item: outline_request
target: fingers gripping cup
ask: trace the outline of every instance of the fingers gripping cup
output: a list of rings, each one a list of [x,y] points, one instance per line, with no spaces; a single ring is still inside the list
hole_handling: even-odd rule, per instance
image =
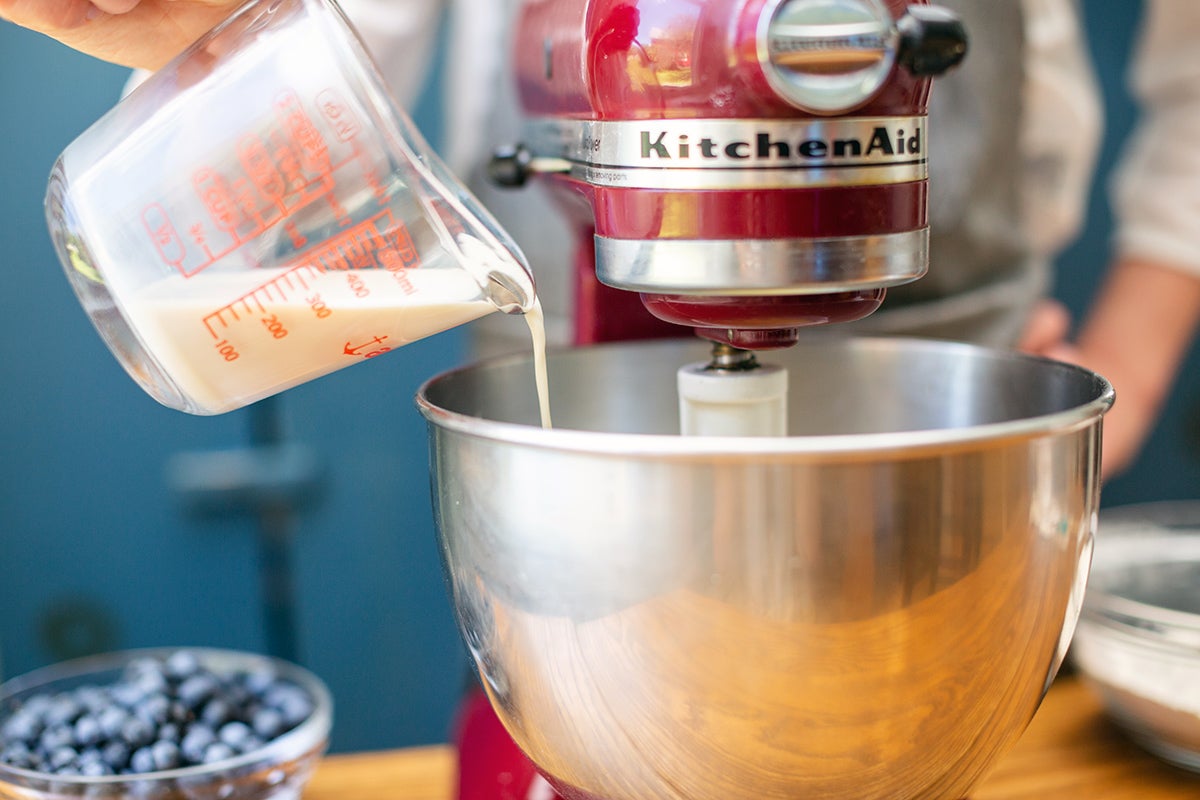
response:
[[[219,414],[498,310],[524,313],[535,303],[534,285],[518,248],[439,161],[392,99],[365,49],[338,8],[328,0],[261,0],[248,4],[145,82],[69,146],[54,167],[46,200],[50,232],[74,290],[112,352],[141,386],[164,405],[197,414]]]

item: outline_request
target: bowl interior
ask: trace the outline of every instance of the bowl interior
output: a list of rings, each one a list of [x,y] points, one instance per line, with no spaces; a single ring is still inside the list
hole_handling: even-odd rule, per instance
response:
[[[1076,367],[1012,353],[952,343],[923,340],[853,338],[815,335],[790,349],[760,354],[760,362],[781,365],[789,372],[788,427],[790,437],[827,437],[920,432],[930,439],[986,426],[1060,427],[1062,420],[1049,420],[1070,413],[1082,420],[1094,417],[1111,403],[1112,389],[1103,378]],[[549,355],[550,400],[556,429],[617,433],[679,435],[676,371],[686,364],[709,361],[709,346],[696,340],[594,346],[561,351]],[[443,425],[457,418],[535,426],[539,422],[531,359],[519,357],[496,360],[447,373],[426,383],[417,399],[423,413]]]

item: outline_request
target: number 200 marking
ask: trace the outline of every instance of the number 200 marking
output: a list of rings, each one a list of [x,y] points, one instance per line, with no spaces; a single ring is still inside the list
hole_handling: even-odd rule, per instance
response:
[[[261,319],[262,323],[275,340],[285,338],[288,334],[287,329],[283,327],[283,323],[275,313]]]

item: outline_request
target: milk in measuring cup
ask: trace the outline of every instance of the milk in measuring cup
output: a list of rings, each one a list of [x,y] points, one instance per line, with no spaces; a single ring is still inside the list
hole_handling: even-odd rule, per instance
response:
[[[384,269],[329,272],[293,268],[288,269],[201,273],[189,279],[170,277],[148,286],[128,299],[123,309],[144,344],[199,413],[220,413],[494,312],[496,307],[479,297],[479,285],[460,270],[418,269],[408,271],[401,281]]]

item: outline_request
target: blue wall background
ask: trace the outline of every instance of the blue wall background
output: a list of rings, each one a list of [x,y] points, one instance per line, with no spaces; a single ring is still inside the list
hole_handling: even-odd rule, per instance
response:
[[[1102,492],[1104,506],[1159,500],[1200,498],[1200,346],[1193,346],[1169,401],[1135,468],[1107,483]],[[1143,4],[1141,0],[1117,3],[1086,0],[1084,4],[1088,33],[1097,69],[1105,91],[1107,129],[1100,160],[1102,167],[1110,166],[1118,159],[1126,137],[1136,121],[1137,111],[1126,89],[1126,66]],[[1080,239],[1060,259],[1055,292],[1080,318],[1096,289],[1098,279],[1110,256],[1109,236],[1112,218],[1106,195],[1108,170],[1104,168],[1093,186],[1090,215]]]
[[[193,418],[155,405],[118,367],[75,302],[50,246],[40,209],[46,178],[57,152],[112,105],[127,72],[77,54],[37,35],[0,22],[0,271],[7,290],[0,294],[0,359],[5,371],[0,409],[0,674],[11,675],[82,651],[182,643],[282,651],[314,669],[329,682],[339,704],[333,747],[337,750],[389,747],[445,740],[466,669],[441,580],[428,499],[424,428],[410,401],[419,381],[464,359],[461,336],[447,333],[290,392],[273,402],[219,418]],[[216,516],[190,513],[168,481],[169,464],[179,455],[280,441],[303,449],[319,466],[319,491],[287,515],[283,548],[263,549],[263,528],[253,509]],[[1200,496],[1200,373],[1195,353],[1138,468],[1105,487],[1105,504]],[[1108,96],[1109,131],[1103,161],[1112,163],[1136,114],[1123,90],[1124,64],[1140,3],[1087,3],[1089,31]],[[1056,293],[1081,313],[1108,258],[1109,215],[1100,178],[1085,236],[1063,257]],[[273,605],[263,599],[262,574],[274,555],[287,557],[293,595]],[[414,115],[432,140],[439,138],[437,94],[432,90]]]
[[[419,382],[465,359],[462,336],[445,333],[287,393],[285,397],[221,417],[196,418],[158,406],[127,377],[107,350],[76,302],[52,250],[41,209],[47,177],[58,152],[114,103],[129,73],[68,50],[47,39],[0,20],[0,276],[0,361],[4,368],[0,415],[0,674],[11,675],[82,652],[159,645],[210,645],[276,652],[306,664],[328,682],[339,704],[332,746],[339,751],[445,741],[468,668],[443,587],[429,501],[425,428],[411,401]],[[316,463],[315,490],[267,527],[254,506],[219,514],[194,514],[171,485],[169,468],[180,455],[282,443],[299,449]],[[432,93],[415,114],[430,136],[437,136],[440,115]],[[290,576],[290,597],[264,592],[264,574]]]

